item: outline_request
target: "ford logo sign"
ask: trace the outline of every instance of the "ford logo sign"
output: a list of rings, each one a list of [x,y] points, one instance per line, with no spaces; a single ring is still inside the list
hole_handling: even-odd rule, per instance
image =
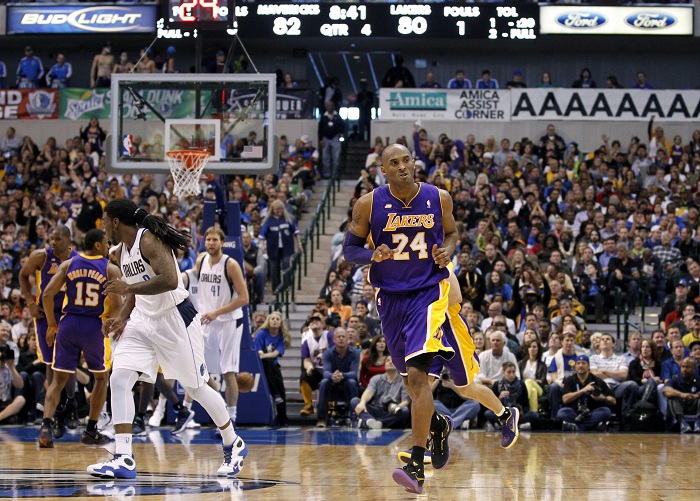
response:
[[[647,30],[651,30],[667,28],[677,23],[677,19],[666,13],[648,12],[640,12],[629,16],[624,20],[628,25],[632,27]]]
[[[586,11],[576,11],[563,14],[556,19],[556,22],[561,25],[568,28],[581,29],[595,28],[603,25],[608,22],[606,17],[598,13]]]

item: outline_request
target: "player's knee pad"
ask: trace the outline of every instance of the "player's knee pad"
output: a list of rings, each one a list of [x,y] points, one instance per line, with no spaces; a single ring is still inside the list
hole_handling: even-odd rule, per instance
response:
[[[127,369],[114,369],[110,378],[112,407],[113,420],[114,424],[132,424],[135,414],[135,408],[132,390],[140,375],[135,371]]]

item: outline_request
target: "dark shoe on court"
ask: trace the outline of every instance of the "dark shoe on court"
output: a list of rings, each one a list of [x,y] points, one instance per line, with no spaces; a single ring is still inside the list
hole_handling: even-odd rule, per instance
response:
[[[51,428],[47,426],[42,426],[40,430],[39,439],[38,438],[40,448],[54,448],[53,437]]]
[[[56,439],[60,439],[65,433],[65,413],[57,411],[54,416],[53,433],[53,437]]]
[[[314,414],[314,409],[313,405],[306,405],[301,409],[300,414],[305,416]]]
[[[143,417],[135,416],[132,426],[132,437],[143,437],[147,435],[147,432],[145,426],[145,421]]]
[[[440,418],[445,421],[445,428],[442,432],[438,432],[431,430],[431,445],[430,449],[432,458],[432,466],[436,469],[442,469],[449,463],[450,453],[448,438],[453,428],[453,422],[451,417],[439,414]]]
[[[66,401],[64,414],[65,418],[65,424],[67,428],[72,430],[77,429],[80,423],[77,417],[77,404],[74,399],[70,399]]]
[[[183,408],[178,411],[176,424],[171,432],[173,434],[178,434],[183,432],[187,428],[187,424],[194,419],[195,415],[194,411],[185,407],[181,407]]]
[[[409,492],[417,494],[422,494],[423,490],[422,488],[425,478],[423,466],[414,461],[413,461],[402,468],[395,468],[392,475],[393,480],[398,484],[401,485]]]
[[[510,415],[506,421],[501,422],[502,428],[502,447],[506,449],[511,448],[517,441],[519,437],[519,426],[520,412],[518,408],[514,407],[509,407]]]
[[[82,434],[80,442],[86,445],[93,445],[102,446],[107,444],[112,440],[108,437],[103,435],[98,431],[94,433],[88,432],[86,429]]]
[[[409,463],[412,455],[412,447],[408,450],[399,452],[397,456],[400,462],[407,464]],[[430,449],[426,449],[424,456],[424,464],[432,464],[432,457]]]

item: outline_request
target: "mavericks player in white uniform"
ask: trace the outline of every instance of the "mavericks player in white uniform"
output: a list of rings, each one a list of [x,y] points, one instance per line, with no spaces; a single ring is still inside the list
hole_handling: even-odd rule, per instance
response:
[[[173,230],[160,217],[152,216],[129,200],[124,198],[111,201],[105,208],[102,227],[111,243],[122,243],[117,257],[123,274],[123,280],[110,280],[103,292],[128,296],[117,317],[106,321],[103,328],[104,333],[111,333],[115,342],[112,375],[110,379],[116,448],[113,458],[109,461],[88,466],[87,473],[102,478],[136,478],[136,465],[132,452],[132,424],[135,412],[132,390],[138,379],[155,382],[159,364],[166,379],[176,379],[204,408],[221,431],[223,444],[224,461],[216,473],[223,476],[239,474],[247,449],[245,442],[236,435],[221,397],[206,384],[209,376],[204,359],[200,319],[185,290],[175,258],[174,249],[187,249],[190,237]]]
[[[239,372],[241,339],[243,330],[243,306],[248,305],[248,292],[246,282],[239,264],[233,259],[223,253],[223,245],[225,238],[223,231],[217,227],[211,227],[205,233],[205,242],[206,252],[199,256],[194,268],[195,273],[198,277],[198,287],[197,302],[201,317],[205,345],[204,350],[205,360],[211,374],[222,374],[225,384],[225,399],[229,416],[234,424],[236,419],[236,409],[238,398],[238,389],[235,374]]]

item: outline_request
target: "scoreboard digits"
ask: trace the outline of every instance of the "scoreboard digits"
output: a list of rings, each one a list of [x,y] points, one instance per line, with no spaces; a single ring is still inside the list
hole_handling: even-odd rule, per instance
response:
[[[373,3],[369,4],[329,4],[259,3],[234,7],[231,0],[166,0],[167,10],[158,25],[158,36],[168,38],[181,38],[187,30],[228,29],[228,33],[253,38],[278,37],[332,38],[349,37],[393,38],[398,37],[423,38],[455,38],[523,40],[536,39],[539,33],[538,20],[538,6],[534,4],[502,5],[402,4]]]

